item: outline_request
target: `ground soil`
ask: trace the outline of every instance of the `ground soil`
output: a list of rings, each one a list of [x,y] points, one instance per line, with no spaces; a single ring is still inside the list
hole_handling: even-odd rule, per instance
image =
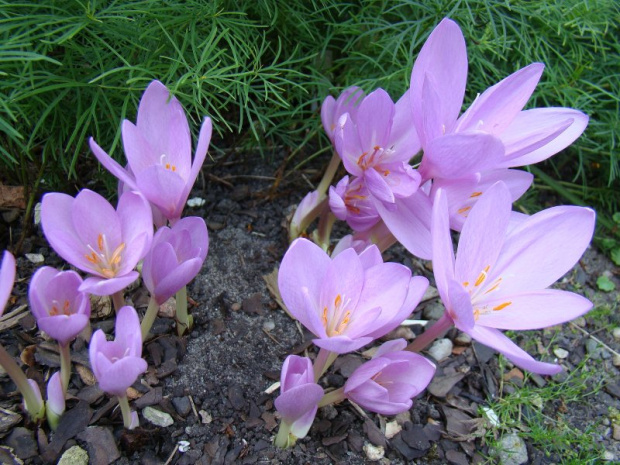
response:
[[[525,438],[529,463],[563,463],[563,450],[541,444],[526,430],[507,424],[492,425],[482,408],[525,385],[532,388],[570,381],[570,374],[587,357],[590,371],[577,382],[587,384],[593,393],[574,402],[559,396],[539,406],[545,417],[592,436],[600,449],[591,451],[592,464],[605,452],[607,460],[620,459],[620,442],[614,439],[613,412],[620,411],[620,385],[612,351],[588,342],[592,334],[614,350],[620,351],[620,341],[613,339],[612,328],[620,326],[617,294],[598,291],[596,280],[603,272],[619,287],[618,268],[592,248],[558,286],[586,294],[599,310],[596,317],[588,317],[572,325],[516,335],[514,339],[538,358],[554,360],[554,349],[563,348],[568,354],[561,362],[568,370],[554,378],[526,377],[483,346],[463,340],[455,329],[446,336],[462,345],[455,345],[452,356],[440,362],[432,395],[428,390],[417,398],[412,409],[394,419],[366,412],[348,403],[321,409],[308,436],[288,450],[278,450],[271,444],[279,423],[272,403],[279,392],[268,390],[279,378],[280,367],[287,354],[316,354],[309,334],[280,308],[263,279],[276,268],[288,246],[285,218],[300,199],[320,177],[320,165],[288,174],[280,156],[268,164],[259,158],[235,156],[206,165],[192,196],[206,200],[203,206],[187,209],[187,215],[204,216],[209,226],[210,250],[202,272],[187,289],[195,326],[188,336],[177,338],[172,318],[159,318],[143,352],[150,369],[131,390],[132,407],[140,412],[141,428],[125,432],[115,401],[100,392],[89,375],[86,343],[81,337],[73,344],[75,367],[65,419],[57,433],[11,414],[22,414],[15,388],[6,375],[0,376],[0,435],[0,456],[2,463],[55,463],[64,451],[77,444],[88,451],[91,463],[199,464],[362,464],[384,455],[378,463],[460,464],[496,462],[493,441],[515,430]],[[24,310],[17,321],[4,325],[0,340],[11,354],[21,358],[30,376],[40,381],[59,364],[54,345],[37,331],[32,318]],[[18,282],[5,315],[26,304],[26,285],[36,265],[23,256],[18,259]],[[325,387],[339,387],[363,357],[352,353],[339,361],[321,381]],[[45,265],[63,266],[37,229],[25,243],[25,252],[43,255]],[[429,265],[412,257],[397,246],[385,253],[386,260],[399,261],[433,281]],[[108,306],[100,302],[93,306],[93,326],[113,334],[113,320]],[[168,427],[156,426],[143,417],[148,406],[169,414],[174,422]],[[439,305],[435,297],[422,303],[412,318],[433,319]],[[147,294],[138,286],[127,292],[127,298],[140,312],[146,309]],[[424,329],[415,325],[391,335],[412,338]],[[16,221],[4,227],[18,228]],[[347,232],[343,225],[336,234]]]

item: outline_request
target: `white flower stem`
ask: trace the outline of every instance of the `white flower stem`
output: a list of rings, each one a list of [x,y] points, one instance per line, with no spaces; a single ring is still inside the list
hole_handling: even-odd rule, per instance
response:
[[[415,339],[412,343],[407,346],[405,350],[415,352],[419,352],[421,351],[437,338],[442,335],[453,325],[453,322],[445,310],[444,313],[440,319],[436,323]]]
[[[61,381],[63,394],[66,395],[66,394],[70,380],[71,368],[70,347],[68,343],[64,346],[59,343]]]
[[[327,393],[323,396],[319,402],[318,407],[323,407],[335,403],[339,403],[345,399],[344,391],[344,387],[335,390]]]
[[[125,305],[124,295],[122,290],[112,294],[112,300],[114,308],[116,313]]]
[[[183,286],[176,294],[176,319],[177,333],[180,337],[187,331],[191,330],[192,322],[190,316],[188,315],[187,302],[187,287]]]
[[[275,446],[284,449],[291,446],[295,442],[290,440],[290,425],[282,420],[279,427],[278,432],[274,441]]]
[[[337,353],[331,352],[321,348],[317,357],[314,364],[314,374],[315,382],[317,382],[320,378],[336,359],[338,355]]]
[[[31,417],[36,420],[42,418],[45,414],[45,409],[44,404],[40,401],[30,385],[26,376],[3,346],[0,344],[0,363],[6,372],[16,385],[23,397],[26,405],[26,409]]]
[[[340,157],[336,151],[334,152],[328,166],[320,183],[317,189],[318,192],[322,195],[326,194],[327,190],[331,184],[334,177],[336,173],[341,161]]]
[[[127,396],[117,396],[122,415],[123,419],[124,427],[130,430],[131,424],[132,426],[131,411]]]
[[[148,307],[141,323],[141,328],[142,338],[143,342],[147,337],[158,313],[159,307],[155,299],[151,296]]]

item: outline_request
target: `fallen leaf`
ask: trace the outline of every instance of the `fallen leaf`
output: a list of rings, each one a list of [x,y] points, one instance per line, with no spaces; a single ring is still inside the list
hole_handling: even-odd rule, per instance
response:
[[[25,209],[26,205],[24,191],[24,186],[6,186],[0,183],[0,208],[16,207],[21,209]]]

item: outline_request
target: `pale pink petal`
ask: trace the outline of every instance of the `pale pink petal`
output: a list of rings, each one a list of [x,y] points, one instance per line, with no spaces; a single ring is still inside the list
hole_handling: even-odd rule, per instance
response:
[[[290,246],[282,260],[278,274],[278,286],[283,300],[289,312],[303,324],[309,320],[305,316],[307,305],[306,300],[308,295],[314,303],[315,308],[319,309],[319,299],[323,278],[331,262],[330,258],[320,247],[306,239],[297,239]]]
[[[321,119],[324,130],[332,142],[333,140],[333,135],[336,127],[336,123],[339,117],[339,115],[334,119],[334,110],[336,106],[336,102],[333,96],[329,95],[323,100],[321,107]]]
[[[313,339],[313,343],[317,346],[328,351],[340,354],[350,353],[357,350],[373,341],[374,337],[364,336],[358,336],[351,338],[345,335],[331,337],[323,339]]]
[[[150,141],[146,139],[146,135],[136,126],[132,122],[125,120],[122,124],[121,131],[124,151],[130,168],[132,173],[139,173],[150,166],[155,164],[162,165],[165,163],[170,163],[170,160],[164,154],[162,150],[157,150],[158,147],[151,145]]]
[[[413,116],[411,108],[410,89],[396,102],[392,126],[390,133],[388,148],[394,147],[394,154],[391,158],[392,161],[396,161],[409,162],[421,149],[420,141],[413,123]]]
[[[468,292],[464,289],[462,285],[454,280],[450,280],[448,283],[448,292],[450,303],[446,307],[448,314],[452,319],[456,327],[460,330],[468,333],[475,325],[474,308],[472,307],[471,298]]]
[[[352,249],[347,249],[333,258],[322,278],[320,290],[319,308],[334,308],[334,302],[339,295],[343,302],[347,302],[349,308],[356,308],[361,294],[364,283],[364,271],[357,253]]]
[[[592,308],[592,302],[576,293],[553,289],[547,289],[538,291],[526,292],[511,296],[506,296],[499,299],[491,299],[492,293],[482,302],[488,310],[479,317],[478,323],[484,326],[500,329],[521,330],[540,329],[569,321],[586,313]]]
[[[111,295],[124,289],[139,278],[139,273],[135,271],[132,271],[116,278],[104,278],[92,276],[85,279],[79,289],[80,292],[84,292],[100,296],[104,296]]]
[[[88,245],[98,253],[105,252],[105,247],[111,253],[121,244],[122,240],[120,222],[116,211],[112,205],[104,198],[100,195],[86,188],[78,193],[71,208],[71,213],[74,229],[84,245]]]
[[[159,165],[153,165],[137,174],[137,183],[139,190],[149,201],[157,206],[161,212],[168,220],[179,219],[182,211],[178,209],[179,201],[182,197],[187,182],[177,174]]]
[[[4,311],[12,290],[15,279],[16,271],[16,262],[11,252],[5,251],[3,255],[2,264],[0,270],[0,317]]]
[[[419,110],[423,115],[417,120],[421,123],[422,127],[418,129],[423,136],[421,138],[426,147],[431,140],[442,136],[446,133],[446,128],[442,113],[442,101],[436,84],[433,76],[427,74],[424,78],[422,89],[422,96]]]
[[[413,67],[411,78],[411,97],[417,130],[422,129],[420,107],[420,103],[422,99],[422,90],[424,79],[426,75],[432,76],[433,82],[441,92],[441,113],[440,124],[445,126],[446,132],[450,132],[462,106],[467,76],[467,53],[464,37],[458,25],[453,21],[446,18],[434,29],[422,48]],[[418,134],[422,140],[422,134]]]
[[[158,305],[162,304],[190,282],[199,272],[202,266],[203,262],[200,258],[186,260],[186,261],[169,270],[165,277],[159,281],[154,293],[157,298]]]
[[[420,169],[423,179],[436,178],[460,178],[478,172],[495,169],[504,160],[504,147],[500,139],[492,135],[479,132],[448,134],[431,141],[427,144]]]
[[[456,256],[455,271],[455,280],[473,288],[482,284],[496,261],[504,242],[509,221],[512,203],[507,186],[502,182],[497,182],[482,195],[471,210],[461,232]]]
[[[127,185],[131,189],[136,190],[137,186],[133,175],[126,170],[113,159],[96,143],[92,137],[89,140],[89,145],[95,156],[106,169],[123,183]]]
[[[358,108],[355,121],[360,139],[361,148],[365,151],[371,152],[376,147],[386,148],[385,144],[388,138],[394,115],[395,108],[392,100],[385,90],[379,88],[365,97]]]
[[[431,202],[427,195],[419,189],[411,197],[405,198],[395,198],[395,209],[391,211],[380,202],[374,202],[378,212],[388,229],[409,252],[418,257],[424,259],[432,259],[430,226],[431,218]]]
[[[432,214],[431,232],[432,242],[432,259],[433,271],[438,291],[442,300],[447,307],[450,307],[450,300],[448,290],[448,285],[450,281],[454,279],[454,271],[455,259],[453,246],[450,231],[447,201],[445,193],[441,188],[435,193]]]
[[[523,108],[536,87],[544,69],[544,63],[533,63],[512,74],[488,89],[474,101],[470,107],[459,120],[455,130],[460,132],[474,130],[484,131],[490,134],[499,134],[507,128],[516,116]]]
[[[531,371],[531,372],[546,375],[553,375],[558,373],[563,370],[560,365],[535,361],[527,352],[521,349],[512,341],[498,330],[493,328],[488,328],[477,325],[467,332],[470,336],[479,342],[492,348],[501,353],[513,363],[521,368]]]
[[[364,179],[366,186],[372,195],[378,200],[383,203],[392,204],[394,203],[395,199],[394,195],[385,177],[374,169],[370,169],[364,171]]]
[[[358,131],[352,119],[349,114],[344,114],[338,121],[336,129],[334,133],[334,143],[336,150],[343,162],[345,169],[351,174],[355,176],[361,176],[363,172],[362,168],[359,166],[358,161],[367,149],[362,147],[360,141]]]
[[[403,265],[396,263],[383,263],[365,270],[364,285],[355,311],[379,307],[383,310],[379,319],[375,324],[380,325],[390,322],[394,316],[403,304],[407,295],[409,285],[411,278],[411,270]]]
[[[536,163],[546,159],[567,147],[582,134],[588,123],[588,116],[577,110],[566,108],[538,108],[520,112],[500,137],[506,148],[507,159],[501,167],[516,167]]]
[[[147,88],[142,96],[139,106],[136,125],[140,131],[153,148],[161,152],[158,156],[165,155],[165,160],[175,166],[182,177],[186,179],[190,169],[191,159],[191,136],[185,112],[178,100],[174,97],[162,83],[154,80]]]
[[[122,264],[121,271],[128,271],[134,268],[140,259],[144,258],[150,247],[153,235],[153,223],[151,207],[143,196],[136,192],[126,192],[119,200],[117,212],[120,223],[120,227],[122,234],[122,239],[126,246],[122,256]]]
[[[515,227],[507,238],[501,253],[488,278],[489,284],[502,276],[502,282],[494,295],[499,297],[537,290],[544,289],[556,281],[571,269],[582,255],[591,240],[595,223],[595,212],[588,208],[569,206],[561,206],[541,211]]]

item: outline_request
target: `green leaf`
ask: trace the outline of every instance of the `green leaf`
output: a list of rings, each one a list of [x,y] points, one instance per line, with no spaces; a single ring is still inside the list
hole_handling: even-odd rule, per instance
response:
[[[620,224],[620,212],[615,212],[612,216],[613,221],[618,224]]]
[[[598,277],[597,281],[597,285],[600,290],[606,292],[610,292],[614,290],[616,286],[615,285],[607,276],[603,275],[602,275]]]
[[[620,247],[613,248],[610,254],[612,261],[618,266],[620,266]]]

